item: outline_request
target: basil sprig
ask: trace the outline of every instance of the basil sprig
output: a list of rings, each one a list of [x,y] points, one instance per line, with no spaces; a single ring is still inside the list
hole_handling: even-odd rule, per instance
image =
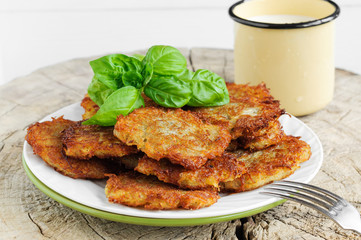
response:
[[[123,54],[114,54],[102,57],[90,62],[94,75],[93,79],[88,87],[88,93],[90,97],[100,108],[95,115],[83,123],[84,125],[95,124],[105,126],[113,126],[116,122],[116,118],[121,114],[125,116],[137,108],[144,106],[143,92],[150,98],[163,107],[178,108],[185,106],[201,107],[218,106],[229,103],[229,95],[224,80],[216,74],[210,71],[201,69],[194,72],[187,69],[187,62],[185,58],[178,49],[170,46],[157,45],[150,48],[144,56],[137,54],[131,56],[127,56]]]

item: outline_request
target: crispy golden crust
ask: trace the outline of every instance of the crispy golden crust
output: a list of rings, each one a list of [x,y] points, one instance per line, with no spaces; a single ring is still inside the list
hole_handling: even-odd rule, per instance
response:
[[[251,190],[255,189],[274,181],[280,180],[287,177],[300,167],[299,164],[309,159],[311,155],[311,150],[309,145],[297,137],[289,136],[285,136],[282,141],[278,144],[257,152],[253,152],[242,151],[234,152],[235,154],[239,154],[239,160],[245,163],[247,169],[246,173],[239,178],[233,181],[226,182],[222,184],[222,190],[224,191],[239,192]]]
[[[90,118],[94,115],[95,115],[98,110],[99,110],[99,106],[94,102],[91,100],[88,94],[86,94],[81,103],[81,105],[84,109],[85,111],[83,115],[82,116],[83,120],[89,119]]]
[[[227,147],[231,139],[230,133],[221,127],[205,123],[189,112],[178,109],[165,109],[150,107],[136,109],[125,117],[120,115],[114,129],[114,135],[128,145],[135,145],[151,158],[158,160],[164,158],[168,158],[172,163],[179,164],[188,169],[195,169],[204,165],[207,159],[211,159],[221,155]]]
[[[102,158],[116,158],[131,154],[137,153],[138,151],[135,147],[129,146],[123,143],[113,135],[114,127],[103,127],[96,125],[82,125],[80,121],[77,124],[73,125],[64,131],[62,139],[63,144],[63,148],[65,155],[76,158],[81,159],[89,159],[93,157]]]
[[[108,173],[112,173],[117,169],[115,165],[107,161],[93,159],[93,160],[84,161],[64,156],[62,152],[62,131],[67,128],[72,126],[77,123],[60,117],[51,121],[48,121],[31,125],[28,129],[26,137],[27,142],[31,145],[35,154],[40,156],[45,162],[56,170],[64,175],[74,178],[97,179],[101,179],[105,178],[104,174]]]
[[[173,164],[165,159],[158,161],[151,159],[146,156],[139,160],[135,170],[146,175],[154,175],[161,181],[174,184],[182,188],[189,189],[211,189],[218,190],[220,182],[231,181],[241,176],[246,170],[244,163],[237,160],[232,153],[225,153],[221,156],[207,161],[207,163],[198,169],[192,170],[188,170],[181,166]]]
[[[249,149],[252,151],[261,150],[278,143],[282,140],[285,134],[284,133],[282,129],[282,127],[279,121],[278,120],[274,120],[269,122],[268,126],[257,131],[252,135],[252,134],[241,136],[236,140],[237,144],[237,148],[240,148]]]
[[[133,207],[143,207],[146,209],[162,210],[167,209],[177,209],[181,208],[186,209],[197,209],[210,206],[216,202],[219,198],[218,193],[213,191],[189,190],[181,190],[171,185],[159,181],[155,178],[135,173],[136,172],[128,172],[126,173],[122,173],[117,176],[113,174],[107,175],[109,179],[106,184],[105,193],[110,202],[118,203]]]
[[[311,154],[310,146],[296,137],[289,136],[285,136],[281,142],[277,145],[272,146],[266,149],[255,152],[240,150],[225,153],[222,157],[218,157],[212,160],[208,160],[206,164],[200,168],[195,170],[187,170],[180,166],[171,163],[165,159],[158,161],[153,160],[146,156],[137,161],[133,159],[133,161],[126,164],[136,166],[134,170],[147,175],[155,175],[159,180],[177,185],[182,188],[197,189],[219,189],[220,186],[223,191],[238,192],[245,191],[254,189],[273,181],[282,179],[288,176],[298,169],[300,163],[308,160]]]
[[[259,84],[255,86],[250,86],[247,84],[239,84],[231,83],[227,82],[226,84],[229,94],[231,97],[239,100],[243,99],[244,102],[260,102],[272,104],[279,106],[279,101],[275,100],[272,95],[271,95],[269,90],[264,83]]]
[[[270,128],[269,124],[277,120],[284,112],[279,106],[279,101],[275,100],[270,94],[268,90],[263,83],[257,86],[240,85],[229,83],[226,84],[230,95],[230,102],[229,104],[217,107],[193,108],[190,110],[203,120],[216,125],[222,126],[228,130],[232,135],[232,139],[236,139],[240,137],[247,139],[251,139],[255,136],[264,135],[264,129]],[[257,146],[261,144],[259,143],[254,145]]]

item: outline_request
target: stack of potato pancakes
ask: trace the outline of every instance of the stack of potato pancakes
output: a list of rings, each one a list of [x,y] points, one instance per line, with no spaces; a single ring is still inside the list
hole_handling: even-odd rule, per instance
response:
[[[231,103],[216,107],[184,108],[174,109],[161,107],[145,96],[145,107],[139,108],[126,116],[119,116],[115,127],[103,127],[96,125],[82,125],[82,121],[76,122],[60,117],[46,122],[36,123],[29,127],[26,139],[33,148],[34,153],[39,156],[49,165],[62,174],[73,178],[96,179],[108,178],[105,189],[105,193],[109,201],[135,207],[142,207],[148,209],[196,209],[209,206],[215,203],[219,197],[219,192],[240,192],[255,189],[276,180],[282,179],[293,173],[301,163],[309,159],[311,155],[310,146],[298,137],[285,135],[279,122],[279,118],[284,112],[280,107],[279,101],[274,99],[264,84],[252,86],[227,83]],[[86,95],[81,104],[85,111],[83,119],[88,119],[96,113],[99,107]]]

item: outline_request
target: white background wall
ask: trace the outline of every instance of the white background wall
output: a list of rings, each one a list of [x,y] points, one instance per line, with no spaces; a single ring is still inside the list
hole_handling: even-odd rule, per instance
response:
[[[233,48],[233,22],[228,15],[228,8],[237,0],[180,0],[176,1],[162,0],[36,0],[0,0],[0,85],[17,77],[28,74],[41,67],[74,58],[117,52],[127,52],[138,49],[145,49],[156,44],[165,44],[180,47],[196,47]],[[335,0],[341,7],[341,15],[336,22],[336,66],[345,69],[361,74],[361,1],[355,0]]]

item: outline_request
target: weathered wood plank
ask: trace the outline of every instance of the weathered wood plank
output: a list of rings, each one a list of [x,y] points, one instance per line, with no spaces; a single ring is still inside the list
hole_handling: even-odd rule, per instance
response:
[[[311,209],[289,202],[263,213],[245,219],[193,227],[148,227],[119,223],[93,217],[75,211],[60,204],[48,197],[36,188],[26,176],[21,163],[22,147],[27,126],[62,107],[81,100],[92,77],[92,72],[88,62],[96,57],[72,60],[40,69],[29,75],[15,80],[0,87],[0,235],[0,239],[199,239],[361,239],[361,237],[349,231],[344,231],[332,222]],[[361,160],[359,162],[361,138],[361,76],[337,69],[335,99],[324,109],[314,114],[302,118],[317,134],[323,143],[325,158],[321,170],[311,183],[330,190],[344,197],[361,210]],[[186,55],[191,68],[196,69],[204,68],[212,70],[229,81],[233,81],[233,54],[231,50],[196,48],[192,49],[182,49],[182,53]]]

